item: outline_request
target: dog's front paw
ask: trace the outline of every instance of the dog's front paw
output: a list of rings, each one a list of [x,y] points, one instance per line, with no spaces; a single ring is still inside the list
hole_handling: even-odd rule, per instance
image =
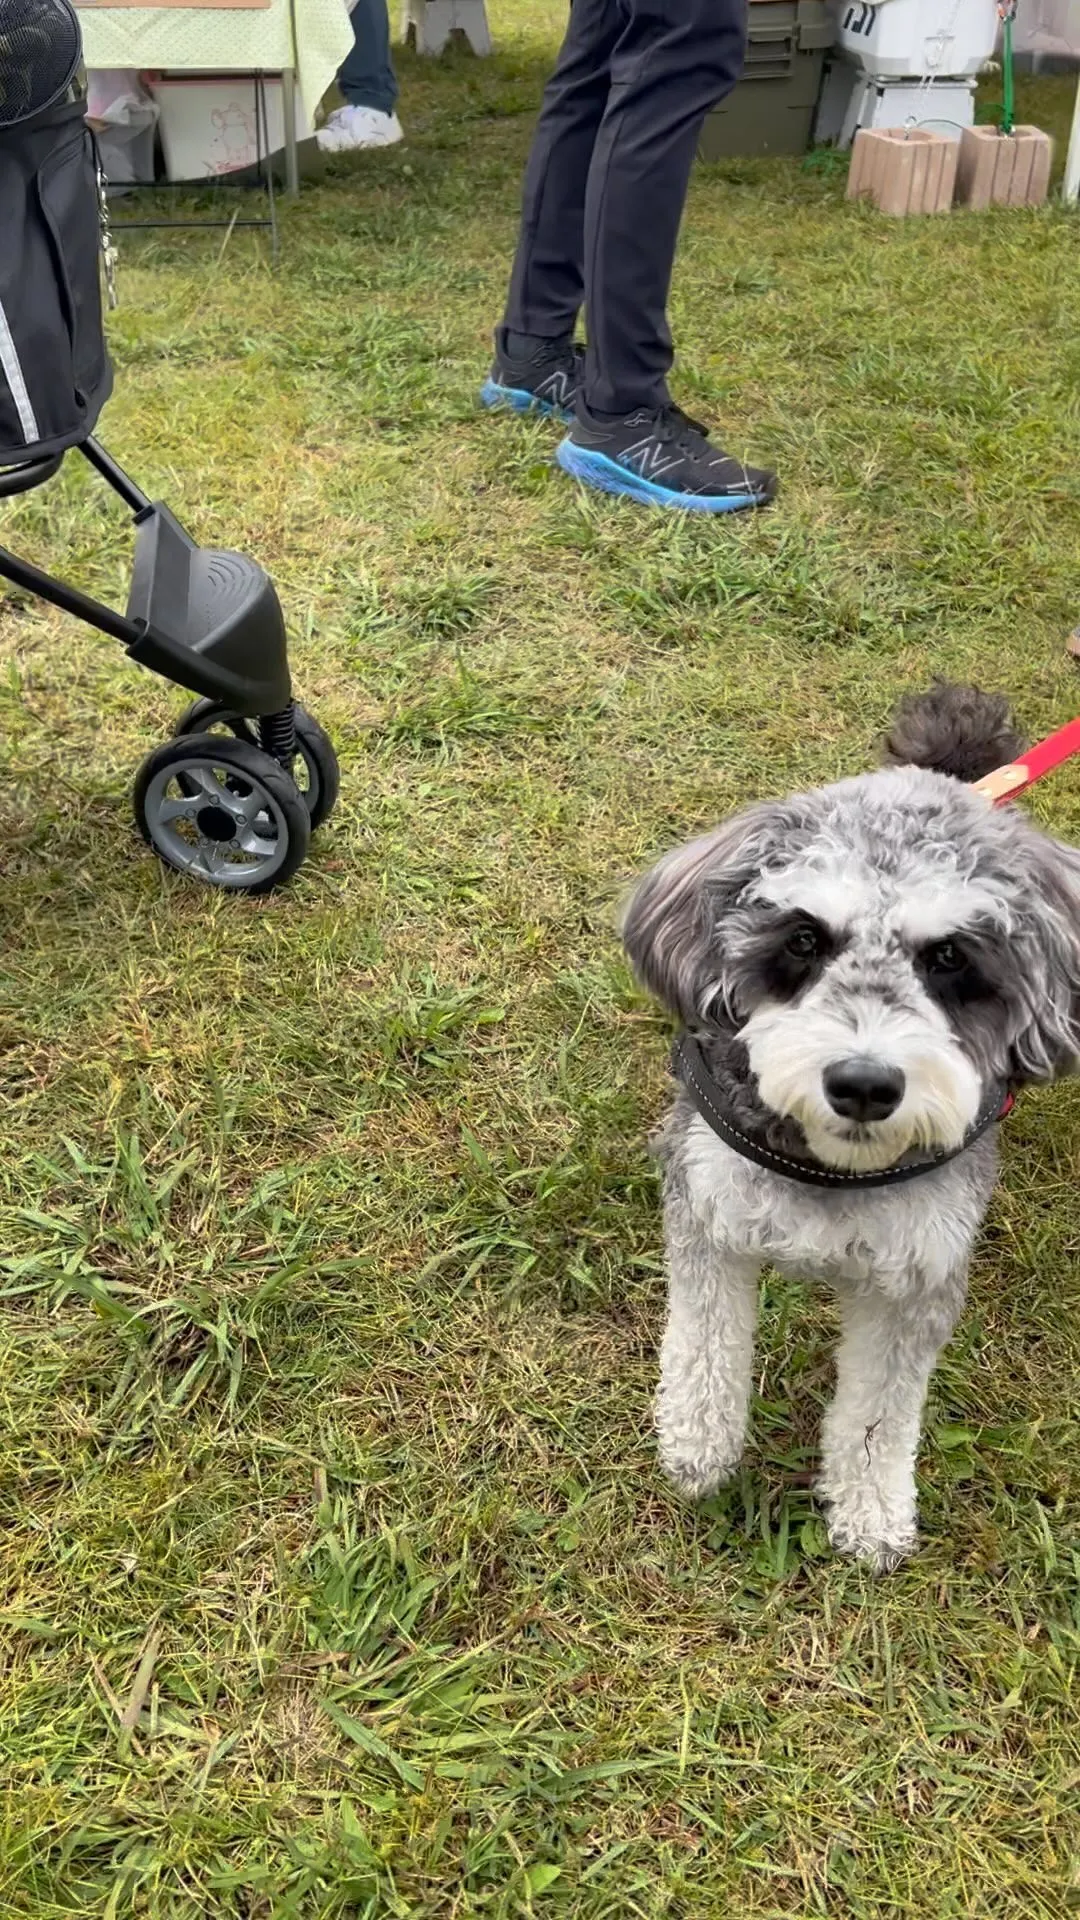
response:
[[[879,1572],[890,1572],[915,1551],[917,1544],[917,1516],[913,1486],[883,1488],[861,1477],[853,1484],[831,1489],[826,1480],[819,1484],[819,1494],[825,1503],[829,1537],[834,1550],[869,1565]]]
[[[683,1497],[692,1500],[700,1500],[709,1497],[730,1481],[738,1468],[740,1454],[727,1448],[719,1450],[712,1447],[693,1448],[684,1441],[665,1441],[662,1437],[659,1450],[661,1466],[668,1480]]]
[[[836,1454],[827,1457],[816,1490],[825,1508],[830,1541],[837,1552],[856,1559],[883,1573],[894,1569],[916,1550],[918,1537],[915,1478],[905,1463],[886,1470],[886,1462],[874,1462],[870,1467]]]
[[[886,1526],[880,1516],[877,1524],[868,1524],[865,1516],[852,1517],[833,1507],[829,1510],[827,1520],[829,1539],[836,1552],[855,1559],[882,1574],[893,1571],[916,1550],[918,1542],[917,1529],[914,1523],[906,1527]]]

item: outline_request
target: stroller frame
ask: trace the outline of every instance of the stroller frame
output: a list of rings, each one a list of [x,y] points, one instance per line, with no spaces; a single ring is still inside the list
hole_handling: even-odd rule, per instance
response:
[[[182,717],[173,740],[151,753],[134,783],[135,819],[145,839],[168,865],[230,891],[263,893],[291,876],[306,855],[311,831],[327,817],[338,797],[339,773],[333,746],[323,730],[293,699],[283,614],[273,582],[256,562],[242,555],[199,547],[164,505],[151,501],[93,436],[73,448],[85,458],[129,510],[135,527],[134,565],[127,609],[123,614],[0,546],[0,577],[118,640],[135,662],[200,696]],[[65,456],[62,451],[0,470],[0,499],[25,493],[54,477]]]

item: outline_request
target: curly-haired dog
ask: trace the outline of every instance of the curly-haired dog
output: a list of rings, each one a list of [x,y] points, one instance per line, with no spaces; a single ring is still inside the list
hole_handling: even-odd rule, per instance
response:
[[[885,1568],[916,1544],[915,1462],[929,1377],[964,1303],[968,1261],[996,1179],[996,1124],[1015,1087],[1075,1070],[1080,1049],[1080,853],[1047,837],[1015,808],[993,809],[967,785],[1021,750],[1002,699],[942,685],[902,704],[886,745],[887,767],[816,791],[757,805],[666,857],[638,884],[623,917],[623,939],[638,976],[684,1023],[674,1062],[681,1089],[660,1136],[670,1293],[657,1406],[661,1463],[685,1494],[706,1496],[731,1476],[743,1449],[750,1397],[759,1275],[765,1263],[835,1286],[843,1315],[835,1397],[825,1419],[820,1487],[834,1547]]]

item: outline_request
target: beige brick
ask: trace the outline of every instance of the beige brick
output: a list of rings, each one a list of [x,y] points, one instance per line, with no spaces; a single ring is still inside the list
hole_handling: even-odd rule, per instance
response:
[[[979,211],[990,205],[998,156],[999,136],[995,128],[973,127],[964,130],[961,138],[957,177],[957,201]]]
[[[1035,136],[1028,204],[1033,206],[1044,204],[1048,196],[1053,156],[1053,140],[1038,128],[1024,128],[1025,133]]]
[[[1009,136],[992,127],[965,128],[961,140],[956,186],[957,203],[978,211],[993,205],[1041,205],[1047,198],[1053,149],[1050,137],[1035,127],[1017,126]]]
[[[953,201],[959,143],[922,129],[863,130],[856,135],[850,167],[847,191],[848,199],[869,198],[884,212],[895,216],[946,211]]]
[[[876,154],[878,150],[865,131],[860,130],[855,136],[849,168],[846,197],[850,200],[862,197],[871,191],[870,182]]]
[[[916,161],[923,143],[914,141],[893,143],[884,153],[884,159],[876,185],[876,204],[882,212],[898,216],[906,215],[910,209],[912,198]]]

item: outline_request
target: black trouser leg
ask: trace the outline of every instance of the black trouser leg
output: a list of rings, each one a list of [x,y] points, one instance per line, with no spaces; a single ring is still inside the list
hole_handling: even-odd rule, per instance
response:
[[[612,56],[611,84],[590,167],[585,210],[585,268],[588,347],[584,400],[588,409],[611,414],[663,407],[668,399],[666,379],[673,357],[666,310],[676,244],[693,161],[704,117],[735,86],[745,58],[746,0],[627,0],[625,23]]]
[[[516,332],[554,339],[572,333],[583,300],[584,224],[586,189],[594,146],[608,99],[611,60],[624,21],[618,0],[573,0],[570,22],[554,73],[547,87],[525,175],[521,231],[509,288],[504,324]]]
[[[569,30],[545,98],[526,174],[522,225],[504,323],[517,332],[555,339],[571,332],[585,292],[589,345],[584,400],[589,409],[612,415],[665,405],[672,350],[666,307],[677,237],[697,141],[706,112],[726,96],[739,77],[745,54],[746,0],[573,0]]]

